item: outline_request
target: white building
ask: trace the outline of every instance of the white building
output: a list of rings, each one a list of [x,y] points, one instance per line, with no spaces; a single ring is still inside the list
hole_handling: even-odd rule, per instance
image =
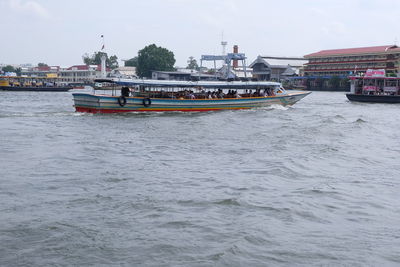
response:
[[[123,67],[119,67],[111,71],[112,72],[108,75],[111,77],[124,78],[137,78],[136,71],[136,67],[126,66],[121,66]]]
[[[88,83],[93,82],[94,79],[103,77],[102,76],[101,71],[101,66],[99,65],[75,65],[68,68],[60,68],[58,76],[60,80],[60,81],[64,82],[73,83]],[[106,68],[107,73],[110,73],[110,69]]]

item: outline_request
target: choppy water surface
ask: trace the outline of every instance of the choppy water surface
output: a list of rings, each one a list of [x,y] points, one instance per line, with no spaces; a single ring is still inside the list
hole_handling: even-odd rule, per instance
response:
[[[253,110],[193,113],[102,115],[78,114],[73,111],[71,93],[0,92],[0,266],[42,266],[46,265],[69,266],[112,266],[270,266],[317,265],[376,266],[400,264],[400,134],[399,105],[349,103],[343,93],[314,92],[291,108],[276,107]]]

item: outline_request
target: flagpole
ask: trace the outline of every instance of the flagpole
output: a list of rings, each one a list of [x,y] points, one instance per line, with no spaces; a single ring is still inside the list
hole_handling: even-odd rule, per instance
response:
[[[101,76],[102,78],[106,78],[107,73],[106,72],[106,53],[104,52],[105,46],[104,35],[101,35],[102,40],[101,57]]]
[[[105,40],[104,35],[101,35],[102,41],[102,46],[101,50],[102,52],[105,48]]]

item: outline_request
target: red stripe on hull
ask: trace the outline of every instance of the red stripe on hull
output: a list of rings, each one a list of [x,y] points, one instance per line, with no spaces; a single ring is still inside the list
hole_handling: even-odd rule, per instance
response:
[[[99,109],[80,107],[76,107],[76,112],[83,112],[96,114],[97,113],[116,113],[137,112],[172,112],[176,111],[185,112],[206,112],[210,111],[227,110],[225,109],[218,108],[212,109],[213,108],[201,109],[179,109],[175,110],[165,109],[154,109],[134,110],[129,110],[109,109]],[[230,109],[250,109],[245,107],[243,108],[227,108]]]

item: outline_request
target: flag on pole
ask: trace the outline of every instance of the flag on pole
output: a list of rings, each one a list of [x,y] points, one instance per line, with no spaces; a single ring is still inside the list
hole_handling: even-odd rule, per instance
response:
[[[103,42],[101,50],[104,50],[105,46],[104,41],[104,35],[101,35],[102,41]]]

